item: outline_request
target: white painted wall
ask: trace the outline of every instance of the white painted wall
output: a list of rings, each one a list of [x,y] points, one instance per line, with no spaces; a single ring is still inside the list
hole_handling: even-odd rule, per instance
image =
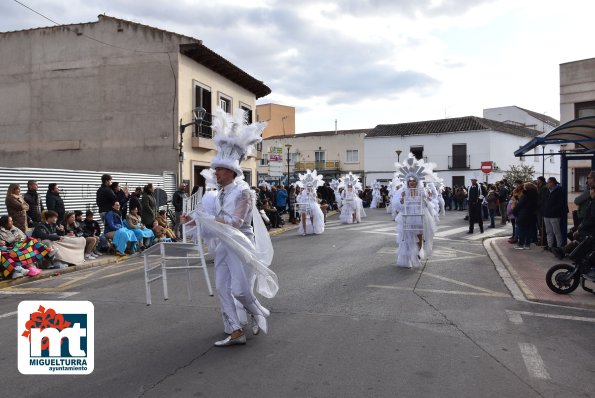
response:
[[[512,121],[522,124],[527,127],[539,131],[548,132],[554,129],[554,127],[532,116],[525,111],[515,106],[504,106],[506,107],[489,108],[483,110],[483,117],[492,120],[508,123]]]
[[[418,136],[392,137],[368,137],[364,138],[365,168],[365,175],[366,181],[392,179],[395,168],[394,164],[397,160],[396,149],[402,150],[400,157],[401,162],[406,158],[411,146],[424,146],[424,154],[428,161],[437,164],[436,170],[447,186],[452,185],[452,176],[464,176],[467,183],[473,175],[483,178],[480,166],[482,161],[494,161],[499,169],[488,176],[488,182],[492,183],[501,179],[511,165],[529,164],[534,166],[536,172],[535,177],[541,175],[542,165],[541,155],[536,162],[532,157],[527,157],[522,161],[514,156],[514,151],[528,142],[530,138],[517,136],[493,131],[472,131],[468,132]],[[452,144],[467,144],[467,153],[470,157],[470,169],[464,170],[454,170],[448,169],[448,157],[452,155]],[[560,163],[558,157],[554,157],[554,164],[547,158],[545,162],[545,177],[553,176],[559,178]]]

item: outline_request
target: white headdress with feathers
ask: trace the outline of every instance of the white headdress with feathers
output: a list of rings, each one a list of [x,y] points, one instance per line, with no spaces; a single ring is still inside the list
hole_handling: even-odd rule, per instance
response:
[[[211,168],[223,167],[234,171],[239,176],[244,174],[240,166],[240,162],[250,155],[256,144],[261,141],[261,134],[267,124],[266,122],[256,122],[251,124],[247,124],[247,113],[241,109],[236,110],[235,116],[228,114],[219,107],[214,115],[212,127],[215,133],[213,141],[217,149],[217,154],[213,159],[211,163]]]
[[[408,157],[401,163],[395,163],[397,170],[395,173],[395,178],[403,182],[405,182],[412,179],[419,183],[424,182],[435,182],[435,176],[433,169],[437,166],[433,163],[427,163],[422,159],[416,159],[412,153],[409,153]]]
[[[299,181],[297,181],[297,185],[301,188],[316,188],[323,185],[324,183],[322,179],[323,177],[322,175],[318,175],[316,170],[311,171],[308,168],[305,174],[299,174]]]
[[[362,188],[361,184],[359,181],[359,177],[355,175],[352,174],[352,172],[348,172],[350,173],[341,178],[341,183],[339,184],[339,188],[342,188],[350,186],[357,190],[361,190]]]
[[[340,181],[335,179],[332,179],[329,185],[335,191],[337,190],[340,184]]]
[[[207,169],[206,168],[202,170],[201,170],[200,174],[204,177],[205,181],[205,185],[207,189],[210,188],[218,188],[217,180],[215,174],[215,170],[211,168]]]

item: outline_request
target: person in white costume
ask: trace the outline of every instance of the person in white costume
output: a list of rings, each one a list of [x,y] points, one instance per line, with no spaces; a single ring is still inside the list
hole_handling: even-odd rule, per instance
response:
[[[333,179],[332,178],[330,185],[334,193],[336,208],[334,209],[340,209],[341,207],[341,194],[339,190],[339,184],[340,184],[339,180]]]
[[[299,180],[296,184],[302,189],[296,200],[301,216],[301,221],[298,230],[298,234],[302,235],[313,234],[320,234],[324,232],[324,215],[318,202],[317,193],[317,187],[321,186],[325,183],[322,180],[322,175],[318,175],[316,170],[311,171],[307,170],[306,174],[299,174]]]
[[[344,189],[341,195],[341,200],[342,204],[340,218],[341,223],[346,224],[357,223],[361,223],[361,218],[365,216],[362,199],[359,197],[358,192],[361,188],[361,184],[358,177],[350,173],[342,178],[339,187]]]
[[[381,203],[381,198],[380,185],[375,179],[372,184],[372,200],[370,206],[370,208],[378,208],[379,204],[380,201]]]
[[[432,254],[433,238],[437,228],[436,209],[432,202],[436,190],[426,190],[423,185],[424,182],[434,182],[434,175],[432,171],[435,165],[431,163],[426,163],[422,160],[417,160],[411,152],[408,157],[402,164],[396,163],[397,169],[396,178],[405,184],[392,199],[396,202],[395,208],[398,213],[395,219],[397,236],[396,241],[398,246],[397,255],[397,266],[406,268],[421,267],[421,259],[429,258]]]
[[[221,188],[217,194],[214,210],[211,206],[203,206],[184,217],[184,221],[188,222],[190,218],[200,225],[202,237],[214,248],[216,289],[220,303],[225,334],[229,334],[225,339],[215,342],[215,346],[220,347],[247,343],[243,328],[247,315],[241,313],[245,310],[253,321],[253,331],[255,335],[261,330],[266,333],[268,329],[266,318],[270,312],[260,304],[253,292],[253,284],[258,293],[268,298],[274,297],[278,290],[277,276],[268,268],[272,261],[273,250],[270,238],[260,217],[252,217],[257,214],[255,197],[245,182],[235,180],[244,174],[239,164],[261,139],[260,135],[267,123],[254,123],[247,126],[245,112],[238,108],[235,118],[218,108],[213,120],[214,142],[218,151],[211,164],[214,169],[217,183]]]

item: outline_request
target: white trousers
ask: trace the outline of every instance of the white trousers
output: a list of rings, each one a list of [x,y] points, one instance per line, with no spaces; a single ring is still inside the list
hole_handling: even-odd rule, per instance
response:
[[[556,247],[561,247],[565,245],[562,241],[562,236],[560,222],[560,218],[548,218],[544,217],[544,224],[547,236],[547,243],[550,248],[554,247],[554,237],[555,239]]]
[[[265,315],[252,291],[251,284],[252,275],[242,263],[240,259],[223,244],[219,244],[215,251],[215,282],[223,319],[225,333],[230,334],[235,330],[241,329],[246,317],[242,314],[237,313],[243,309],[236,307],[234,299],[238,301],[249,314],[264,316]]]

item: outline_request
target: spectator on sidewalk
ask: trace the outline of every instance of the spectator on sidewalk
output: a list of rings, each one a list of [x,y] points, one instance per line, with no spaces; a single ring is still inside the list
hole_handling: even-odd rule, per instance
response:
[[[558,183],[555,177],[550,177],[547,181],[547,187],[548,191],[545,197],[543,205],[543,212],[544,224],[547,237],[547,246],[545,250],[551,249],[553,247],[562,247],[566,243],[562,241],[561,222],[562,217],[566,215],[566,211],[567,207],[566,200],[562,187]]]
[[[96,202],[101,221],[105,224],[105,217],[106,213],[110,211],[113,203],[117,199],[114,190],[111,188],[112,176],[108,174],[103,174],[101,178],[101,184],[100,188],[96,191]]]
[[[528,182],[523,185],[523,191],[513,211],[516,221],[516,225],[518,240],[518,244],[514,249],[527,250],[530,248],[530,244],[535,241],[536,233],[536,216],[538,207],[537,188],[533,183]]]
[[[29,210],[29,206],[26,202],[21,194],[20,185],[14,183],[9,185],[5,199],[5,203],[8,215],[12,218],[14,225],[23,232],[26,232],[28,228],[28,220],[27,211]]]
[[[539,235],[539,243],[546,251],[548,248],[546,238],[547,233],[546,230],[543,217],[543,209],[545,202],[546,198],[548,195],[548,189],[546,181],[544,176],[540,176],[537,178],[538,200],[538,206],[537,223],[538,223],[537,227]]]
[[[55,183],[48,184],[48,190],[46,194],[46,202],[47,210],[51,210],[57,213],[58,219],[55,221],[60,224],[63,220],[65,212],[65,208],[63,199],[60,195],[60,189],[59,185]]]
[[[120,203],[121,215],[124,220],[128,212],[129,193],[128,189],[128,185],[126,184],[122,188],[118,182],[112,182],[111,188],[114,192],[116,199]]]
[[[141,200],[141,220],[144,225],[152,226],[157,214],[157,207],[155,198],[153,194],[154,190],[153,184],[150,183],[145,186],[143,190],[143,194]]]
[[[501,225],[505,225],[507,222],[507,210],[510,192],[506,186],[502,181],[498,181],[496,185],[498,196],[499,206],[499,210],[501,218]]]
[[[65,215],[65,219],[63,224],[66,236],[73,237],[77,237],[85,239],[85,243],[84,256],[85,260],[93,260],[97,258],[94,253],[99,242],[99,238],[93,237],[84,237],[84,231],[81,225],[76,221],[76,217],[74,212],[67,212]]]
[[[112,243],[116,249],[116,256],[123,256],[126,254],[133,254],[136,249],[138,240],[133,231],[127,228],[123,225],[120,213],[120,206],[119,202],[115,200],[112,205],[112,210],[106,213],[105,218],[105,234],[106,238],[112,240]]]
[[[141,219],[139,215],[137,209],[132,209],[126,218],[127,228],[131,230],[135,235],[138,241],[137,248],[140,252],[152,245],[155,235],[152,229],[148,227],[141,223]]]
[[[82,230],[83,234],[82,236],[86,239],[90,237],[91,238],[95,239],[97,243],[96,243],[94,251],[92,252],[93,256],[98,257],[102,255],[99,250],[101,245],[101,241],[100,232],[99,224],[97,222],[97,229],[99,232],[96,234],[94,227],[89,230],[88,231],[85,222],[83,218],[83,212],[79,210],[74,211],[75,216],[75,220],[78,227]],[[93,214],[91,211],[91,219],[93,222]]]
[[[278,210],[278,213],[281,215],[285,213],[287,208],[287,202],[288,194],[284,187],[285,186],[280,185],[277,187],[276,196],[276,201],[275,205]]]
[[[142,214],[141,195],[142,197],[142,187],[136,187],[134,192],[130,194],[128,206],[130,211],[133,207],[138,209],[138,214]]]
[[[27,275],[32,277],[37,275],[42,272],[36,267],[36,263],[41,264],[44,258],[50,255],[52,251],[51,247],[48,247],[36,239],[27,237],[24,232],[14,225],[11,216],[5,215],[0,218],[0,279],[9,279],[16,271],[17,277]]]
[[[552,253],[561,260],[564,256],[570,254],[582,240],[586,238],[588,235],[595,236],[595,186],[589,188],[589,192],[591,200],[590,201],[584,218],[580,225],[572,229],[569,235],[571,242],[562,247],[552,248]]]
[[[66,268],[70,264],[79,264],[84,262],[84,251],[86,243],[85,238],[66,237],[63,225],[58,224],[58,214],[52,210],[47,210],[42,215],[42,223],[38,224],[33,231],[32,236],[42,241],[47,246],[51,246],[56,252],[55,257],[56,261],[52,264],[54,268]]]
[[[156,222],[157,222],[159,227],[161,227],[159,231],[164,233],[165,234],[167,238],[169,238],[174,241],[176,240],[176,235],[172,229],[171,229],[166,216],[166,211],[164,210],[159,210],[158,215],[156,218]],[[180,231],[180,233],[180,238],[182,235]]]
[[[272,229],[273,228],[280,228],[280,223],[279,221],[280,217],[278,213],[277,208],[271,205],[269,199],[265,199],[262,206],[267,216],[270,221]]]
[[[24,196],[24,200],[29,205],[29,209],[27,212],[32,228],[36,225],[41,222],[41,215],[44,210],[42,199],[38,192],[38,183],[34,180],[30,180],[27,185],[28,189]]]
[[[587,214],[587,210],[591,201],[590,188],[595,185],[595,172],[591,171],[587,177],[587,185],[584,191],[575,198],[574,202],[577,207],[576,213],[577,219],[575,223],[575,227],[579,226],[585,218]]]
[[[174,194],[172,198],[172,205],[174,206],[175,218],[174,227],[175,235],[182,236],[182,225],[180,221],[180,218],[183,212],[183,205],[184,201],[187,197],[186,190],[186,183],[180,183],[177,190]]]
[[[496,211],[498,207],[498,196],[493,185],[488,185],[488,193],[485,198],[487,205],[490,220],[490,224],[487,228],[495,228],[495,221]]]

